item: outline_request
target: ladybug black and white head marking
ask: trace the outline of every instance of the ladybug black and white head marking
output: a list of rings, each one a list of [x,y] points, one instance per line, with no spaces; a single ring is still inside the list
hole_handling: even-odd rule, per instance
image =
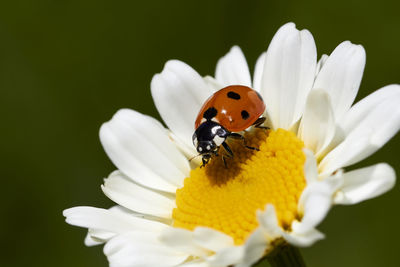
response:
[[[195,146],[197,151],[200,155],[210,154],[215,154],[218,148],[226,139],[229,135],[231,133],[219,124],[211,120],[207,120],[201,124],[196,130],[192,137],[194,146]]]

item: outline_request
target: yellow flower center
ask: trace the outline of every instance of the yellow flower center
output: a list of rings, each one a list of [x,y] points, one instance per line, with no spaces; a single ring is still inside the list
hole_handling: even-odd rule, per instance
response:
[[[268,202],[275,206],[279,223],[284,228],[290,228],[291,222],[295,219],[301,219],[297,207],[299,198],[306,184],[303,168],[305,160],[305,156],[302,150],[305,145],[293,133],[285,130],[269,131],[256,129],[245,134],[247,145],[259,148],[259,152],[244,147],[242,142],[238,140],[227,140],[234,154],[234,158],[226,158],[226,168],[220,156],[212,158],[209,164],[202,168],[197,168],[191,171],[190,176],[185,179],[184,186],[176,191],[176,207],[173,211],[174,226],[191,230],[198,226],[206,226],[223,232],[233,237],[237,245],[242,244],[253,230],[258,226],[256,215],[256,210],[263,210]],[[222,147],[218,153],[223,154]]]

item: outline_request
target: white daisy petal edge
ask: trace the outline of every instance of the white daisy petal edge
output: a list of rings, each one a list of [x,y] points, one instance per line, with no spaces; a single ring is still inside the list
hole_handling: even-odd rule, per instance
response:
[[[267,242],[266,241],[261,228],[258,228],[249,236],[247,241],[246,242],[243,246],[242,258],[240,260],[236,265],[238,267],[248,267],[257,262],[263,255],[269,246],[269,243]]]
[[[210,249],[214,251],[218,251],[225,248],[234,246],[234,243],[233,238],[225,234],[210,228],[204,227],[197,227],[193,232],[193,234],[194,242],[201,247]]]
[[[185,230],[187,229],[169,227],[160,233],[159,240],[170,247],[180,251],[188,253],[191,255],[199,257],[206,257],[212,252],[208,249],[205,249],[195,243],[193,238],[194,234],[193,231]]]
[[[170,60],[165,65],[163,70],[160,74],[156,74],[152,79],[151,84],[151,91],[154,102],[161,117],[171,131],[179,138],[182,143],[186,145],[188,150],[191,150],[193,155],[197,154],[192,144],[192,136],[194,129],[194,123],[198,112],[205,101],[214,91],[212,87],[208,86],[201,76],[196,71],[186,64],[177,60]]]
[[[92,234],[87,233],[87,234],[84,240],[84,244],[89,247],[94,246],[100,245],[104,243],[106,241],[102,240],[98,240],[97,238],[94,238],[90,235]],[[104,240],[109,240],[111,237],[112,236],[108,237]]]
[[[392,84],[379,89],[361,100],[354,105],[350,109],[346,114],[345,118],[340,122],[339,121],[340,125],[346,133],[350,133],[355,127],[353,126],[357,125],[367,116],[374,110],[376,106],[383,102],[393,98],[398,99],[400,98],[400,85]]]
[[[343,174],[343,184],[340,190],[334,195],[333,202],[336,204],[344,204],[342,205],[356,204],[365,200],[376,197],[390,190],[395,184],[396,175],[392,167],[384,163],[374,165],[352,171]]]
[[[188,253],[205,261],[211,266],[226,266],[234,264],[242,260],[244,247],[242,246],[235,246],[232,238],[225,234],[210,228],[204,227],[197,227],[194,231],[178,228],[167,228],[160,234],[160,241],[170,247],[182,252]]]
[[[400,95],[395,95],[381,102],[375,106],[360,120],[354,123],[352,128],[347,134],[345,140],[325,156],[319,165],[319,170],[322,176],[328,175],[336,170],[356,163],[366,158],[374,153],[390,140],[400,129],[400,111],[399,107],[400,99]]]
[[[144,267],[165,266],[175,266],[187,260],[188,254],[179,252],[166,246],[158,240],[158,235],[154,232],[142,232],[134,231],[132,232],[128,232],[114,237],[104,246],[104,252],[110,262],[110,266],[121,267],[140,266]]]
[[[88,232],[85,238],[85,245],[89,246],[93,246],[103,244],[107,242],[109,240],[116,235],[116,233],[111,231],[103,230],[87,227],[88,228]],[[133,213],[133,212],[123,207],[117,205],[107,209],[113,213],[119,213],[123,215],[124,216],[132,216],[141,218],[145,218],[142,215]]]
[[[178,266],[185,267],[210,267],[210,264],[207,262],[206,261],[197,259],[198,260],[194,260],[187,262],[186,262]]]
[[[95,230],[95,231],[89,234],[99,239],[103,239],[105,235],[110,238],[116,235],[136,230],[137,231],[147,231],[156,232],[161,231],[167,227],[166,225],[162,223],[133,216],[133,214],[122,212],[117,208],[107,210],[105,209],[83,206],[81,207],[76,207],[64,210],[63,214],[66,218],[66,222],[73,225]],[[102,236],[97,236],[96,234],[100,234]]]
[[[319,73],[322,67],[325,63],[328,58],[328,56],[329,55],[323,54],[320,59],[317,64],[315,76],[316,76],[316,78]]]
[[[261,227],[268,237],[270,233],[274,233],[275,238],[283,238],[289,243],[300,247],[309,246],[319,240],[324,238],[324,235],[317,230],[313,228],[306,232],[296,232],[299,222],[295,220],[292,224],[292,232],[287,232],[279,226],[275,209],[273,205],[267,204],[265,212],[258,212],[258,218]]]
[[[233,265],[237,267],[246,267],[250,266],[259,260],[263,255],[268,248],[269,247],[269,243],[263,230],[261,227],[258,227],[248,238],[244,244],[240,246],[235,246],[224,248],[216,252],[216,254],[212,256],[207,259],[211,267],[229,266]]]
[[[247,63],[246,59],[242,51],[238,46],[234,46],[227,54],[218,61],[216,69],[215,76],[216,80],[224,87],[231,85],[242,85],[250,87],[252,86],[251,81],[250,72]]]
[[[128,109],[122,109],[116,113],[110,121],[102,125],[100,131],[100,139],[107,154],[120,171],[139,184],[155,189],[170,192],[175,192],[177,188],[183,185],[183,180],[188,174],[190,170],[189,164],[186,158],[179,151],[169,138],[167,131],[158,121],[153,118]]]
[[[266,55],[266,52],[263,52],[258,58],[255,65],[253,83],[253,89],[259,92],[260,92],[262,83],[262,79],[264,68],[265,59]]]
[[[107,196],[112,200],[122,206],[130,210],[144,214],[166,218],[172,218],[172,211],[176,206],[174,200],[159,193],[143,187],[135,183],[130,179],[119,171],[115,171],[105,180],[102,189],[106,196]]]
[[[329,95],[326,91],[319,89],[317,90],[312,90],[309,95],[307,100],[305,110],[300,125],[298,135],[308,149],[311,149],[315,153],[317,158],[321,155],[331,142],[335,134],[336,126]]]
[[[343,182],[341,176],[342,172],[340,171],[335,175],[323,180],[315,179],[318,176],[317,163],[316,159],[311,151],[305,149],[306,159],[305,167],[304,171],[306,176],[312,176],[307,179],[307,184],[299,200],[298,207],[299,212],[303,215],[301,222],[294,221],[295,225],[292,225],[294,232],[301,233],[306,233],[312,230],[322,221],[332,206],[332,195],[339,189]]]
[[[331,98],[334,115],[336,119],[340,121],[353,103],[359,88],[361,81],[366,59],[365,50],[361,45],[355,45],[346,40],[336,48],[329,57],[325,59],[321,68],[317,76],[313,88],[326,90],[329,94]]]
[[[299,202],[299,210],[303,215],[301,222],[295,222],[295,225],[292,225],[294,233],[303,234],[308,232],[316,227],[325,217],[329,211],[332,205],[332,197],[335,192],[339,189],[343,182],[340,174],[335,176],[330,177],[322,181],[315,182],[307,185],[303,192]]]
[[[294,23],[288,23],[280,28],[273,38],[266,53],[260,91],[268,108],[267,112],[272,123],[273,129],[281,128],[286,129],[290,129],[300,118],[302,114],[308,93],[311,89],[315,76],[317,60],[316,48],[313,37],[309,31],[305,30],[300,31],[296,29]]]

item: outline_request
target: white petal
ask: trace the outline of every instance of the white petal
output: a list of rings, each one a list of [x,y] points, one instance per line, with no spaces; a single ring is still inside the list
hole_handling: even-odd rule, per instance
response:
[[[202,162],[201,163],[201,158],[197,151],[194,148],[194,146],[190,147],[189,147],[180,140],[176,135],[171,132],[169,132],[169,136],[170,138],[181,152],[187,157],[190,163],[191,168],[193,169],[200,165]]]
[[[202,257],[207,256],[208,252],[209,254],[210,249],[201,247],[194,242],[194,236],[193,231],[188,230],[179,228],[169,227],[162,231],[159,238],[160,242],[161,242],[167,246],[175,249],[182,252],[188,253],[195,256]]]
[[[253,89],[257,91],[260,91],[261,89],[262,78],[264,67],[265,62],[266,52],[263,52],[258,58],[255,65],[254,75],[253,82]]]
[[[209,267],[211,266],[208,262],[201,259],[196,259],[198,260],[193,260],[180,265],[178,266],[181,267]]]
[[[293,231],[292,233],[284,233],[283,236],[286,241],[293,245],[301,247],[305,247],[310,246],[315,243],[315,242],[324,238],[325,237],[322,233],[315,229],[311,229],[311,230],[305,233],[301,233],[301,234],[296,233],[296,227],[298,222],[294,221],[292,225]]]
[[[283,231],[280,226],[279,226],[277,217],[274,206],[271,204],[267,204],[265,210],[266,211],[257,211],[257,217],[260,224],[261,229],[263,230],[266,238],[269,242],[271,242],[282,235]]]
[[[300,222],[294,221],[292,224],[292,232],[287,232],[282,229],[278,224],[277,216],[273,205],[268,204],[266,210],[262,213],[258,213],[258,219],[260,223],[260,227],[264,232],[268,240],[273,240],[279,237],[283,237],[287,242],[296,246],[308,246],[321,239],[324,238],[324,235],[314,228],[309,230],[306,232],[295,232],[299,227]]]
[[[334,131],[334,135],[331,141],[325,149],[319,153],[318,157],[318,161],[320,161],[331,151],[344,141],[346,137],[346,134],[342,127],[336,123],[335,129]]]
[[[307,185],[302,194],[299,201],[299,211],[303,214],[302,218],[300,222],[296,224],[296,229],[293,228],[293,232],[297,234],[304,234],[309,232],[313,230],[326,216],[332,205],[332,199],[333,195],[341,185],[343,182],[341,172],[339,175],[330,177],[322,181],[315,182]]]
[[[328,55],[324,54],[323,54],[317,64],[316,71],[315,77],[316,76],[317,78],[317,76],[325,63],[328,58]]]
[[[181,139],[184,144],[193,150],[193,154],[196,153],[192,143],[192,136],[194,132],[194,124],[198,113],[205,100],[213,94],[213,89],[208,86],[200,75],[188,65],[180,61],[172,60],[166,63],[162,73],[155,75],[151,82],[151,91],[156,106],[163,120],[176,136]]]
[[[84,242],[86,246],[92,246],[96,245],[103,244],[115,236],[117,233],[105,230],[96,229],[92,228],[89,228],[86,236]],[[117,213],[130,218],[131,216],[135,217],[144,218],[144,216],[135,213],[123,207],[117,205],[107,209],[113,214]],[[160,226],[163,227],[165,226]]]
[[[116,233],[102,230],[94,229],[89,228],[86,236],[84,242],[86,246],[93,246],[103,244],[112,238],[116,235]]]
[[[223,57],[219,60],[217,64],[215,76],[217,81],[223,85],[223,87],[230,85],[243,85],[251,87],[251,81],[249,69],[244,55],[241,49],[237,46],[233,46],[229,52]]]
[[[218,81],[213,77],[209,76],[206,76],[203,78],[208,87],[212,88],[214,90],[212,91],[217,91],[223,88],[224,86]]]
[[[113,201],[129,209],[140,213],[152,215],[167,218],[171,218],[173,208],[175,208],[175,202],[171,199],[154,191],[145,188],[133,182],[119,171],[115,171],[106,179],[102,188],[103,192]]]
[[[352,104],[358,91],[364,69],[366,57],[364,48],[360,45],[355,45],[346,40],[338,46],[332,53],[323,65],[315,81],[314,88],[327,90],[331,98],[334,115],[337,121],[341,120]]]
[[[102,240],[98,240],[97,238],[93,238],[90,233],[88,233],[85,238],[84,243],[85,245],[89,247],[99,245],[104,243],[106,241]]]
[[[239,262],[243,259],[244,255],[244,246],[233,246],[228,248],[227,248],[217,251],[216,254],[208,258],[207,261],[209,261],[210,266],[214,267],[229,266],[233,265]]]
[[[304,152],[306,156],[306,161],[304,165],[304,172],[307,186],[308,185],[317,181],[318,177],[318,175],[317,162],[313,153],[313,152],[307,149],[304,149]]]
[[[63,214],[66,218],[66,222],[72,225],[87,228],[95,229],[118,234],[135,230],[140,231],[163,231],[167,226],[161,223],[141,218],[115,211],[91,207],[85,207],[75,207],[63,211]]]
[[[110,266],[143,267],[166,266],[173,266],[182,263],[189,255],[177,252],[177,251],[166,246],[159,242],[157,238],[157,234],[153,233],[132,232],[116,236],[107,243],[104,248],[104,252],[110,262]]]
[[[104,148],[109,157],[119,170],[139,184],[160,190],[171,192],[175,192],[177,188],[182,186],[184,178],[189,174],[190,169],[188,161],[176,147],[169,138],[166,129],[156,120],[132,110],[126,109],[122,109],[117,112],[109,122],[103,124],[100,130],[100,138]]]
[[[399,99],[400,93],[400,85],[394,84],[393,85],[389,85],[382,88],[369,95],[358,102],[353,106],[351,108],[346,114],[345,118],[340,123],[341,126],[347,133],[352,131],[357,124],[358,124],[375,109],[376,106],[382,102],[392,98],[395,98]]]
[[[336,195],[334,199],[334,204],[355,204],[368,199],[381,195],[391,189],[395,185],[396,176],[393,168],[386,164],[382,163],[368,167],[348,172],[343,174],[344,183],[340,191]]]
[[[213,250],[211,251],[216,251],[229,247],[234,246],[234,243],[233,238],[223,233],[210,228],[202,227],[196,227],[194,231],[194,242],[198,245],[206,249]]]
[[[235,266],[238,267],[247,267],[251,266],[256,262],[261,259],[267,249],[269,245],[268,241],[265,237],[263,229],[262,230],[259,226],[249,237],[244,245],[244,250],[243,257],[240,263]]]
[[[361,161],[375,152],[380,148],[392,137],[397,133],[400,128],[400,111],[399,107],[400,99],[400,95],[383,101],[372,109],[363,119],[353,126],[354,128],[349,132],[344,141],[329,153],[326,156],[319,165],[319,168],[321,175],[328,175],[338,169]]]
[[[301,121],[299,132],[299,138],[304,141],[305,147],[312,150],[318,158],[331,142],[335,134],[335,121],[329,96],[326,91],[320,90],[312,90],[309,95],[307,101],[303,117]]]
[[[306,30],[298,31],[293,23],[288,23],[280,28],[271,42],[266,55],[262,78],[261,93],[266,104],[268,114],[272,121],[274,130],[278,128],[288,129],[299,120],[302,114],[308,93],[311,89],[314,81],[316,68],[316,47],[312,36],[310,32]]]
[[[93,246],[96,245],[103,244],[115,236],[117,234],[114,232],[90,228],[89,229],[84,241],[85,245],[89,246]],[[119,213],[123,215],[124,216],[129,216],[127,217],[133,216],[138,217],[137,215],[125,208],[117,205],[114,206],[108,209],[112,214]]]

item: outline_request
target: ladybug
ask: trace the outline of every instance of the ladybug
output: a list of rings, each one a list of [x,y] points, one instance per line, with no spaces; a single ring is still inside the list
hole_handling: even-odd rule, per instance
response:
[[[253,125],[259,128],[268,128],[260,125],[265,121],[265,117],[260,117],[263,113],[265,109],[265,104],[260,94],[256,91],[246,86],[238,85],[232,85],[221,89],[208,98],[201,108],[199,113],[195,122],[195,130],[192,139],[197,151],[202,158],[202,167],[206,165],[214,154],[218,157],[218,150],[221,145],[227,153],[227,157],[233,157],[233,152],[225,141],[228,138],[240,139],[245,142],[244,136],[238,133]],[[256,150],[258,149],[244,144],[246,148]],[[225,158],[222,156],[225,166],[226,166]]]

